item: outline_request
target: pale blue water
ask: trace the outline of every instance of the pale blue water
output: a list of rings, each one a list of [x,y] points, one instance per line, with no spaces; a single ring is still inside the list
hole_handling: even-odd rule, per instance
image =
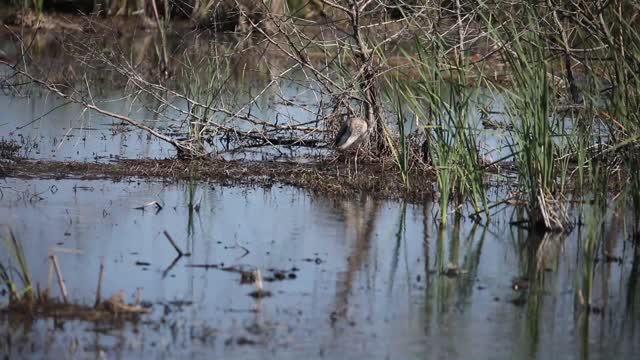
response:
[[[607,251],[623,258],[622,264],[598,262],[594,273],[593,303],[604,308],[603,315],[588,315],[575,299],[581,287],[582,259],[578,231],[545,240],[545,256],[536,256],[535,240],[507,224],[512,209],[505,209],[486,229],[467,220],[452,221],[441,237],[433,217],[438,209],[429,203],[418,205],[376,201],[365,196],[355,199],[330,199],[285,186],[270,189],[223,187],[217,185],[128,181],[30,180],[3,179],[0,216],[22,242],[35,281],[46,288],[49,253],[57,254],[71,298],[89,304],[94,300],[100,257],[105,259],[104,295],[123,289],[131,302],[138,287],[144,300],[153,303],[153,313],[140,322],[114,326],[66,320],[60,329],[49,319],[11,325],[9,315],[0,322],[0,352],[22,357],[94,357],[103,353],[108,358],[212,358],[395,358],[410,359],[433,358],[534,359],[563,358],[631,358],[639,350],[637,264],[630,242],[612,225],[606,226]],[[223,264],[259,269],[268,278],[273,268],[296,274],[296,279],[263,283],[274,296],[257,301],[248,295],[255,286],[240,284],[240,274],[211,269],[192,268],[190,264]],[[526,294],[512,290],[512,278],[536,275],[542,286]],[[166,229],[182,248],[192,253],[168,269],[176,254],[163,235]],[[437,271],[452,264],[460,269],[460,276],[449,277]],[[134,209],[155,200],[164,205],[161,211]],[[180,300],[191,304],[179,307],[167,303]],[[189,210],[189,201],[200,205],[198,212]],[[237,339],[248,339],[256,343],[240,346]],[[524,305],[512,304],[522,295]],[[149,266],[137,266],[135,261],[148,262]]]

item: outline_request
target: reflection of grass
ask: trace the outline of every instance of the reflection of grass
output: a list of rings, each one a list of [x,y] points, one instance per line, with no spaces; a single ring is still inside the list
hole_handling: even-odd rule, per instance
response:
[[[527,315],[526,322],[528,334],[528,344],[532,353],[539,346],[540,330],[540,317],[543,311],[545,295],[545,283],[548,277],[557,276],[558,272],[554,271],[548,272],[547,269],[557,269],[557,263],[559,262],[564,234],[560,233],[551,233],[547,232],[542,236],[536,232],[530,232],[527,237],[525,242],[526,254],[522,262],[524,263],[523,278],[528,279],[528,290],[521,296],[526,297]]]
[[[436,274],[433,285],[429,287],[429,299],[433,301],[439,312],[446,311],[455,299],[455,303],[467,303],[473,294],[473,290],[476,284],[482,250],[488,229],[484,227],[481,233],[477,234],[479,224],[474,224],[467,235],[462,233],[462,215],[456,215],[449,229],[450,231],[447,236],[447,227],[440,224],[437,229],[434,266]],[[427,280],[431,275],[427,266]]]
[[[637,313],[638,309],[637,308],[640,303],[640,289],[638,286],[638,279],[640,279],[640,247],[635,245],[633,261],[630,273],[628,280],[627,288],[626,311],[628,315],[627,318],[630,319],[638,319]]]
[[[592,180],[592,191],[594,195],[594,200],[592,206],[585,216],[586,232],[583,236],[579,236],[582,259],[582,278],[581,285],[577,287],[577,294],[579,302],[589,310],[593,307],[593,285],[597,251],[603,238],[602,233],[604,229],[605,219],[607,205],[607,185],[609,178],[607,169],[598,161],[593,161],[590,167],[590,176]]]
[[[187,207],[188,211],[187,224],[187,240],[188,242],[187,247],[188,251],[193,251],[193,241],[195,229],[195,216],[199,214],[201,203],[200,205],[201,199],[197,202],[196,197],[198,188],[198,184],[194,179],[190,179],[186,186],[187,186],[187,190],[188,202]]]
[[[8,256],[4,264],[0,258],[0,281],[2,281],[2,285],[6,286],[10,297],[10,301],[17,301],[25,299],[31,299],[33,295],[33,289],[31,277],[22,246],[13,233],[10,227],[5,225],[5,233],[0,235]],[[18,266],[16,267],[12,265],[12,261],[17,262]]]

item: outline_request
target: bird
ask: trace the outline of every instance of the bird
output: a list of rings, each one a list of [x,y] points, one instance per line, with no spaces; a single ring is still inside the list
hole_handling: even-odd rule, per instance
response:
[[[335,139],[335,147],[340,151],[346,151],[355,147],[356,147],[365,140],[368,134],[368,124],[366,120],[360,117],[354,116],[350,116],[342,125]],[[355,160],[355,172],[357,175],[357,165],[358,151],[356,151]]]
[[[342,125],[335,139],[335,147],[341,151],[346,151],[355,147],[363,141],[368,133],[368,125],[366,120],[360,117],[354,116],[348,118]]]

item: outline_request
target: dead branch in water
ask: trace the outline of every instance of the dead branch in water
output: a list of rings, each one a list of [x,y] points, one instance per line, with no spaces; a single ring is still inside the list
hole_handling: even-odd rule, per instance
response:
[[[175,250],[177,252],[179,257],[181,257],[185,254],[176,243],[170,235],[165,229],[163,232],[164,235]]]
[[[64,280],[60,269],[58,264],[57,257],[53,254],[49,256],[51,263],[52,263],[56,273],[59,287],[63,300],[65,304],[68,303],[68,297],[66,288]]]
[[[95,304],[94,302],[94,307],[96,307],[100,304],[101,296],[101,290],[103,278],[104,270],[104,257],[100,257],[100,267],[98,281],[96,295]]]

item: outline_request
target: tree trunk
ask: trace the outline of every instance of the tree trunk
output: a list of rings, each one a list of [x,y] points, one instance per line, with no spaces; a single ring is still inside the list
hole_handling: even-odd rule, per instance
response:
[[[360,15],[357,1],[353,0],[351,10],[351,16],[353,32],[353,36],[356,41],[358,49],[354,51],[355,57],[362,72],[358,81],[365,95],[365,104],[366,117],[370,133],[370,137],[371,143],[377,154],[383,154],[389,149],[384,134],[385,129],[382,116],[381,107],[378,97],[376,82],[376,73],[373,64],[373,55],[367,44],[359,24]]]

